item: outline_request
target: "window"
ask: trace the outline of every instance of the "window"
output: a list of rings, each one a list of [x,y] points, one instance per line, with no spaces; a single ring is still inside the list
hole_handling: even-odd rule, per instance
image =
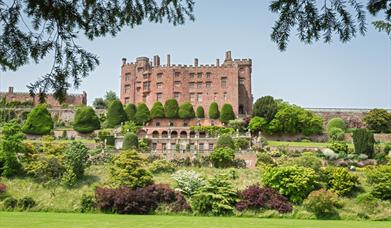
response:
[[[140,92],[141,88],[142,87],[137,87],[136,90],[138,92]]]
[[[162,143],[162,148],[163,150],[167,150],[167,146],[166,143]]]
[[[159,127],[160,126],[160,122],[156,122],[155,126]]]
[[[211,82],[206,82],[206,88],[211,88]]]
[[[209,72],[206,73],[206,78],[209,78],[207,79],[211,78],[211,73]]]
[[[158,89],[161,89],[163,87],[163,83],[161,82],[159,82],[156,84]]]
[[[218,100],[217,99],[218,93],[214,93],[214,101]]]
[[[157,79],[160,80],[162,79],[163,74],[162,73],[158,73],[157,75]]]
[[[214,148],[214,144],[210,143],[209,142],[208,148],[211,152]]]
[[[202,82],[198,82],[197,84],[197,88],[202,88]]]
[[[224,92],[224,100],[227,100],[227,92]]]
[[[175,87],[180,87],[181,86],[181,82],[179,81],[175,81],[174,84]]]
[[[195,149],[195,144],[193,143],[191,143],[189,149],[191,150],[189,151],[194,151]]]
[[[143,71],[143,67],[139,67],[138,69],[137,67],[137,72],[142,72]]]
[[[130,73],[125,73],[125,81],[129,81],[130,75]]]
[[[198,93],[197,96],[197,100],[200,102],[202,102],[202,93]]]
[[[130,85],[125,85],[124,90],[125,93],[128,93],[130,90]]]
[[[226,88],[227,86],[227,77],[222,77],[221,80],[221,86],[222,88]]]
[[[189,85],[190,88],[194,88],[195,83],[194,82],[190,82]]]
[[[143,96],[143,102],[146,102],[147,100],[147,95]]]
[[[156,99],[157,101],[161,101],[162,99],[162,93],[157,93],[156,95]]]
[[[204,150],[204,143],[200,143],[199,146],[199,150],[202,151]]]
[[[129,103],[129,97],[125,97],[125,101],[124,99],[125,104]]]
[[[143,90],[150,90],[150,82],[143,82]]]
[[[175,77],[178,78],[180,77],[180,72],[175,72]]]
[[[152,143],[152,150],[156,150],[157,148],[157,143]]]
[[[189,76],[192,80],[193,79],[195,75],[194,73],[190,73]]]
[[[172,150],[176,150],[176,144],[175,143],[171,143],[171,145],[170,149]]]
[[[190,93],[190,101],[194,101],[193,102],[195,101],[195,94],[194,93]]]
[[[244,78],[240,78],[239,81],[239,83],[240,85],[244,85],[245,79]]]
[[[197,73],[197,78],[202,78],[202,73],[200,72],[201,73]]]
[[[149,78],[149,74],[145,73],[147,74],[143,74],[143,79],[148,79]]]
[[[178,92],[174,92],[174,98],[177,100],[181,99],[180,98],[180,93]]]

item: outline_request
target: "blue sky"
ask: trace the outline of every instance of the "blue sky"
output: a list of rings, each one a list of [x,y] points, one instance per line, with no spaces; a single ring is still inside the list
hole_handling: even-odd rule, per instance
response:
[[[366,37],[359,36],[348,43],[342,44],[335,38],[331,44],[317,43],[309,46],[299,42],[295,37],[291,38],[287,51],[280,52],[270,38],[271,28],[276,17],[268,9],[269,1],[249,0],[236,1],[220,0],[196,0],[195,14],[196,22],[188,22],[184,25],[175,27],[166,23],[158,24],[145,23],[134,29],[127,28],[115,37],[107,37],[89,41],[81,38],[79,43],[88,50],[97,54],[100,58],[101,63],[82,84],[76,92],[87,91],[89,104],[96,97],[102,97],[108,89],[119,92],[119,81],[121,58],[126,57],[130,62],[139,56],[151,57],[156,54],[160,55],[162,64],[166,62],[165,57],[170,52],[172,64],[192,64],[195,57],[199,58],[200,64],[213,64],[216,58],[223,59],[225,50],[231,50],[233,58],[250,58],[254,61],[252,78],[254,99],[268,94],[305,107],[391,108],[391,42],[385,33],[379,33],[369,23]],[[14,86],[16,91],[27,91],[26,85],[48,72],[52,59],[48,59],[37,65],[29,64],[14,72],[0,72],[0,90],[7,90],[8,86]],[[368,22],[377,19],[368,15]]]

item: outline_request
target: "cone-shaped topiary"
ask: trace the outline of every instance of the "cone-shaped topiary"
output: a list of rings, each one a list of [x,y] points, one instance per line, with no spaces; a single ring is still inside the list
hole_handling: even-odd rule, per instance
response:
[[[165,117],[171,119],[179,118],[178,117],[178,111],[179,107],[178,106],[178,102],[174,99],[170,99],[166,101],[164,106],[165,112]]]
[[[78,132],[85,133],[89,133],[94,131],[95,130],[100,129],[100,123],[99,119],[94,110],[92,107],[85,106],[77,109],[74,119],[73,125],[73,129],[77,131]]]
[[[128,119],[126,112],[124,111],[122,103],[118,100],[115,100],[111,102],[110,103],[107,113],[106,127],[111,128],[113,128],[119,126],[122,122],[126,122]]]
[[[202,106],[198,106],[196,112],[196,116],[199,118],[205,118],[205,115],[204,110]]]
[[[127,115],[128,119],[128,120],[133,121],[135,121],[135,116],[137,109],[136,110],[136,105],[132,103],[130,103],[126,106],[125,111]]]
[[[124,135],[124,139],[122,149],[126,150],[131,149],[138,149],[138,138],[136,134],[128,132]]]
[[[135,117],[135,121],[137,124],[142,125],[146,123],[150,120],[150,112],[146,104],[144,103],[139,103],[137,107],[137,111]]]
[[[225,103],[227,104],[224,104],[221,110],[220,118],[221,122],[222,122],[226,124],[230,121],[228,120],[233,120],[235,119],[235,115],[233,111],[233,110],[232,106],[233,105]]]
[[[218,104],[216,102],[212,102],[209,108],[209,118],[214,119],[218,119],[220,115],[218,107]]]
[[[150,115],[151,119],[160,118],[164,118],[165,116],[165,111],[163,106],[161,102],[157,101],[158,102],[155,102],[151,110]]]
[[[28,115],[26,120],[22,128],[22,131],[27,134],[40,135],[48,134],[52,129],[53,129],[54,125],[52,118],[49,112],[48,112],[46,104],[40,104],[31,110],[31,111]]]
[[[178,114],[181,119],[190,119],[195,117],[195,113],[192,104],[189,102],[185,102],[181,104],[179,108]]]

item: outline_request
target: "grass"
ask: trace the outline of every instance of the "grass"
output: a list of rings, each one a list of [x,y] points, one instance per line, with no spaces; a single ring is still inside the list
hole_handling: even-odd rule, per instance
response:
[[[278,141],[268,141],[268,146],[273,146],[275,147],[280,146],[297,147],[301,147],[326,148],[329,144],[330,143],[324,142],[325,143],[319,142],[296,142]],[[353,144],[352,143],[348,143],[348,147],[350,148],[354,148]]]
[[[316,227],[323,228],[334,227],[357,228],[374,228],[391,227],[391,222],[369,221],[354,221],[332,220],[315,220],[283,219],[246,218],[230,217],[205,217],[183,216],[165,216],[153,215],[149,216],[141,215],[123,215],[101,214],[83,214],[61,213],[53,213],[5,212],[0,212],[0,226],[4,228],[9,227],[38,227],[42,228],[47,227],[54,227],[58,228],[67,227],[154,227],[222,227],[226,228],[231,227],[286,227],[295,228]]]

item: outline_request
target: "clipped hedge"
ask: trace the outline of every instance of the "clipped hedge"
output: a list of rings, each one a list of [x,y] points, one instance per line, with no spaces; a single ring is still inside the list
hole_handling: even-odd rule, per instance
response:
[[[233,110],[233,108],[231,104],[224,104],[221,110],[220,119],[222,123],[227,124],[230,120],[234,120],[235,118],[235,114]]]
[[[106,127],[111,128],[113,128],[119,126],[122,122],[126,122],[128,119],[126,112],[124,111],[122,103],[118,100],[115,100],[111,102],[110,103],[107,113],[106,126]]]
[[[75,114],[73,125],[73,129],[77,131],[77,132],[86,133],[90,133],[96,130],[100,129],[100,122],[98,117],[92,107],[84,106],[86,107],[82,107],[78,108]]]
[[[129,132],[124,135],[124,139],[122,149],[126,150],[129,149],[138,149],[138,138],[136,134]]]
[[[178,118],[178,112],[179,108],[178,103],[175,99],[170,99],[166,101],[164,107],[165,112],[165,116],[166,118],[173,119]]]
[[[137,109],[135,104],[131,103],[130,103],[126,106],[125,111],[127,115],[128,119],[128,120],[133,121],[135,121],[135,117]]]
[[[192,104],[189,102],[185,102],[181,104],[179,108],[178,113],[179,118],[184,119],[190,119],[195,117],[195,113]]]
[[[150,118],[153,119],[160,118],[164,118],[165,116],[165,111],[162,103],[158,101],[156,102],[155,102],[150,112]]]
[[[137,107],[137,111],[135,117],[135,121],[138,125],[142,125],[146,123],[151,119],[150,114],[150,112],[146,104],[144,103],[139,103]]]
[[[212,119],[218,119],[220,117],[220,113],[218,108],[218,104],[216,102],[212,102],[209,108],[209,118]]]
[[[198,106],[196,112],[197,119],[198,118],[205,118],[205,114],[204,109],[202,106]]]
[[[22,127],[22,131],[27,134],[38,135],[44,135],[49,133],[53,129],[54,125],[52,118],[47,108],[46,104],[40,104],[33,108],[29,114],[28,113],[27,119]]]

